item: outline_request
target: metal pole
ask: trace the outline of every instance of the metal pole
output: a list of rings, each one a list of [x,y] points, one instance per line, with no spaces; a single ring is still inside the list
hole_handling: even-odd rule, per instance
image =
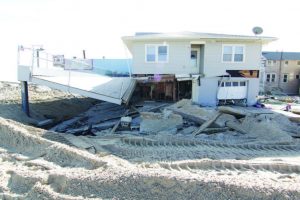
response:
[[[278,88],[282,88],[280,87],[282,76],[281,75],[282,67],[283,55],[283,51],[281,51],[279,65],[279,75],[278,84]]]
[[[84,51],[83,49],[83,59],[86,59],[85,49]]]
[[[22,109],[28,117],[29,116],[30,116],[29,112],[29,108],[28,93],[28,85],[27,81],[21,81],[21,88],[22,104]]]

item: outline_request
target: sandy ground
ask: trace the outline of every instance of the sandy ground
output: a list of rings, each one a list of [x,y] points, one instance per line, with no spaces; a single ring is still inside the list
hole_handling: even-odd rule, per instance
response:
[[[29,86],[29,102],[30,112],[31,118],[27,117],[21,110],[21,91],[19,83],[14,83],[0,82],[0,116],[7,119],[11,119],[25,124],[34,124],[41,120],[50,119],[54,119],[54,124],[71,118],[88,109],[96,103],[98,102],[97,100],[75,96],[69,93],[61,92],[57,90],[51,90],[50,88],[42,86],[32,85]]]
[[[201,138],[197,139],[185,136],[164,135],[142,136],[133,133],[113,134],[105,134],[94,137],[69,135],[54,133],[27,125],[31,121],[26,116],[22,116],[19,105],[20,99],[16,99],[18,92],[11,94],[10,86],[4,85],[1,90],[1,99],[0,122],[0,199],[127,199],[300,199],[300,147],[297,141],[286,145],[273,145],[244,143],[232,144],[225,142],[217,142]],[[32,108],[36,110],[37,116],[48,115],[47,107],[52,104],[55,95],[61,98],[60,106],[69,101],[71,97],[67,94],[46,90],[49,98],[37,93],[36,100],[32,98]],[[62,115],[69,117],[76,115],[73,111],[62,114],[62,109],[58,106],[50,115],[58,117]],[[75,104],[68,104],[70,109],[74,107],[74,112],[79,113],[88,108],[77,108]],[[47,102],[48,106],[44,106],[44,110],[34,106],[41,104],[43,102]],[[79,147],[77,148],[61,143],[69,143]],[[86,101],[86,99],[72,100],[74,101]]]

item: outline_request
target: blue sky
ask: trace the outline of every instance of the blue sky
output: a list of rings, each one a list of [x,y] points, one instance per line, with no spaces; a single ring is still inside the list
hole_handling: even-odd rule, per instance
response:
[[[187,31],[238,34],[252,35],[251,29],[255,26],[261,26],[264,30],[263,36],[277,36],[280,40],[264,47],[264,50],[300,51],[300,27],[297,22],[300,17],[300,3],[296,0],[225,0],[187,0],[183,1],[169,0],[94,0],[0,0],[0,23],[1,27],[0,48],[1,61],[0,72],[0,80],[16,80],[16,72],[17,45],[21,44],[29,46],[33,44],[41,44],[50,52],[57,54],[64,54],[69,57],[74,56],[81,57],[83,48],[86,50],[87,57],[92,58],[126,58],[130,56],[123,44],[120,37],[126,35],[130,35],[140,31],[163,32],[170,32]]]

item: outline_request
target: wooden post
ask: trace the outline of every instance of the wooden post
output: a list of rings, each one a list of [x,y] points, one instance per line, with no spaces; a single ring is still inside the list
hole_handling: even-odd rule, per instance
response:
[[[21,81],[21,88],[22,104],[22,109],[25,113],[28,117],[29,115],[29,109],[28,94],[28,83],[25,81]]]
[[[83,59],[86,59],[86,54],[84,49],[83,52]]]
[[[28,85],[27,81],[21,81],[21,88],[22,104],[22,109],[28,117],[29,115],[30,117],[29,108],[28,93]]]

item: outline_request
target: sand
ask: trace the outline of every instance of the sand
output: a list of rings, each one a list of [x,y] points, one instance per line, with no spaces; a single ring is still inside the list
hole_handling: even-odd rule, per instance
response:
[[[0,199],[63,199],[67,200],[80,199],[300,199],[300,145],[296,142],[284,145],[266,144],[252,144],[247,140],[237,140],[233,143],[208,140],[201,137],[193,137],[189,135],[172,135],[164,134],[141,136],[135,135],[131,132],[119,134],[107,134],[94,137],[73,136],[48,132],[46,130],[28,126],[26,120],[21,123],[0,117]],[[60,142],[79,144],[82,145],[77,148]],[[13,116],[15,120],[24,120],[17,116]],[[9,105],[9,101],[1,104]],[[233,133],[231,137],[239,137]],[[93,151],[89,151],[89,147],[93,147]]]

